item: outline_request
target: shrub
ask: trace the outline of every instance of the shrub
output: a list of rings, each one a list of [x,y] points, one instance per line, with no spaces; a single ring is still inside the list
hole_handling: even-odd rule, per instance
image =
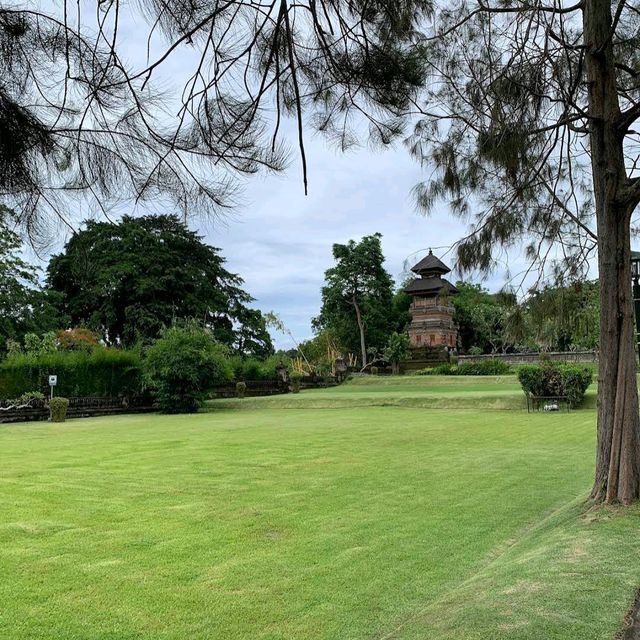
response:
[[[126,351],[113,348],[97,347],[92,352],[80,351],[61,351],[37,354],[16,354],[8,357],[0,363],[0,398],[18,398],[25,390],[32,389],[41,393],[48,391],[48,375],[55,374],[59,377],[56,392],[65,397],[82,396],[91,396],[96,397],[125,395],[130,396],[142,393],[143,385],[142,365],[140,355],[134,351]]]
[[[244,398],[246,393],[247,386],[245,382],[241,381],[236,383],[236,396],[239,398]]]
[[[65,421],[68,408],[69,404],[69,399],[62,397],[55,397],[51,399],[49,404],[50,408],[50,416],[51,422],[63,422]]]
[[[540,365],[529,365],[521,366],[518,371],[518,379],[524,391],[537,396],[566,396],[570,406],[575,407],[579,406],[583,400],[586,391],[593,379],[593,371],[591,367],[574,365],[559,365],[547,359]]]
[[[426,368],[416,371],[416,375],[457,375],[457,367],[453,365],[449,364],[442,364],[432,367]]]
[[[586,391],[591,384],[593,379],[593,371],[591,367],[585,367],[574,365],[562,365],[560,368],[563,380],[563,389],[564,393],[572,407],[579,406],[582,402]]]
[[[410,350],[409,346],[410,344],[409,336],[405,333],[401,333],[393,332],[390,336],[383,352],[384,357],[392,366],[392,373],[395,375],[399,373],[399,363],[408,357]]]
[[[495,358],[485,359],[478,362],[472,362],[459,364],[457,368],[457,375],[477,375],[481,376],[486,375],[505,375],[511,373],[511,367],[502,360]]]
[[[483,352],[482,348],[479,347],[474,345],[470,347],[469,352],[468,350],[469,355],[481,355]]]
[[[504,362],[498,359],[489,359],[474,363],[465,363],[457,365],[445,363],[437,366],[416,371],[416,375],[472,375],[476,376],[505,375],[511,373],[511,367]]]
[[[26,404],[34,400],[40,401],[44,401],[45,395],[38,391],[31,391],[23,393],[20,397],[16,399],[16,403],[21,404]]]
[[[236,381],[259,380],[277,380],[277,366],[282,362],[282,358],[277,356],[272,356],[264,360],[259,360],[255,358],[247,358],[240,356],[234,356],[230,358],[230,363],[233,370],[233,376]]]
[[[149,381],[155,389],[160,410],[165,413],[188,413],[197,411],[205,399],[209,390],[215,386],[231,380],[233,374],[223,346],[215,342],[207,331],[195,324],[189,324],[183,327],[175,326],[164,330],[161,335],[148,350],[145,364]]]
[[[537,396],[551,395],[546,392],[545,375],[545,371],[541,366],[535,365],[523,365],[518,368],[517,377],[524,391]]]
[[[376,366],[371,366],[370,369],[370,373],[373,375],[378,375],[379,371],[378,367]]]
[[[291,391],[294,393],[299,393],[301,384],[303,378],[303,374],[297,371],[292,371],[289,375]]]

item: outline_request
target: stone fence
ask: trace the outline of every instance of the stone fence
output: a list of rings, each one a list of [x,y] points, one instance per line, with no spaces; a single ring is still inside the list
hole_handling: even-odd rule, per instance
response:
[[[149,412],[154,410],[148,400],[131,400],[120,397],[70,397],[67,414],[67,418],[74,418]],[[49,406],[47,400],[32,400],[26,404],[17,406],[9,401],[0,401],[0,423],[47,420],[49,416]]]
[[[535,364],[540,362],[541,356],[545,356],[553,361],[567,363],[598,363],[598,351],[575,351],[573,352],[559,352],[525,353],[492,354],[474,355],[460,355],[458,358],[458,364],[467,363],[475,363],[489,359],[496,359],[501,360],[508,364]]]

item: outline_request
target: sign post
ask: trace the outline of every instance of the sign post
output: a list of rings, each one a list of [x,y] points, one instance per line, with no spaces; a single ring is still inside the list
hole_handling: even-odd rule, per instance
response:
[[[53,399],[54,395],[54,388],[57,384],[57,375],[49,375],[50,396],[50,399]]]

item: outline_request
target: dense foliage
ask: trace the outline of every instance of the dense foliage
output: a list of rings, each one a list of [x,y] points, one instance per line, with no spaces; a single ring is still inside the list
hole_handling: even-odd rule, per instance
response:
[[[498,359],[488,359],[477,362],[465,363],[459,365],[451,364],[443,364],[430,368],[423,369],[416,372],[417,375],[453,375],[482,376],[505,375],[511,373],[511,367],[506,363]]]
[[[211,389],[217,385],[232,380],[233,373],[226,356],[225,348],[214,340],[211,333],[194,323],[190,323],[184,326],[173,326],[162,331],[161,336],[147,351],[145,365],[149,381],[154,388],[160,410],[165,413],[187,413],[197,411]]]
[[[246,306],[253,298],[241,288],[242,279],[225,268],[225,260],[216,248],[209,246],[174,215],[135,217],[125,216],[120,223],[87,221],[85,229],[73,235],[62,252],[51,259],[48,269],[48,286],[62,295],[61,310],[69,316],[73,325],[83,325],[98,332],[107,343],[130,346],[140,341],[148,343],[158,336],[162,328],[180,319],[197,319],[212,331],[214,338],[239,353],[266,356],[274,351],[260,312]]]
[[[359,354],[362,366],[366,366],[370,350],[381,351],[386,344],[389,335],[397,326],[392,313],[394,289],[392,278],[384,268],[384,256],[382,252],[380,233],[364,237],[358,242],[351,240],[346,244],[333,244],[334,265],[325,272],[325,285],[322,289],[322,306],[319,315],[312,322],[317,331],[330,330],[339,344],[350,353]]]
[[[389,337],[389,338],[383,352],[383,356],[386,361],[391,363],[393,375],[399,373],[399,363],[409,355],[409,336],[405,333],[399,333],[394,331]]]
[[[50,408],[50,414],[51,422],[64,422],[65,420],[69,404],[69,400],[70,399],[58,396],[51,399],[49,404]]]
[[[48,376],[53,373],[58,376],[57,394],[69,397],[86,396],[101,397],[122,395],[131,396],[140,394],[143,389],[143,380],[141,358],[137,352],[103,347],[99,347],[89,351],[48,351],[13,355],[0,362],[0,398],[15,398],[29,390],[35,390],[48,393]]]
[[[518,379],[524,391],[536,396],[566,396],[571,406],[575,407],[580,405],[588,388],[592,382],[593,372],[591,368],[582,366],[558,364],[548,361],[538,365],[529,365],[518,367]]]
[[[7,351],[11,342],[21,341],[25,333],[34,332],[38,333],[59,328],[64,320],[60,316],[54,303],[56,299],[56,292],[44,292],[39,289],[37,270],[21,257],[22,243],[19,236],[9,227],[9,212],[0,205],[0,355]]]
[[[266,359],[262,360],[255,358],[246,358],[239,356],[233,356],[228,360],[235,380],[238,381],[277,380],[277,369],[279,365],[286,365],[288,363],[288,359],[282,355],[273,355]]]
[[[597,281],[583,281],[566,285],[548,286],[531,290],[520,304],[510,292],[489,293],[482,285],[459,281],[455,284],[460,293],[452,298],[462,351],[466,353],[495,353],[501,351],[561,351],[597,348],[600,310],[599,299],[599,289]]]

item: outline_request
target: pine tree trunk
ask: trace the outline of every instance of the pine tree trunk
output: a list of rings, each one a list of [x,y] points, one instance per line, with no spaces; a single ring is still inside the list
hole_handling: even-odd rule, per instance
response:
[[[597,502],[620,502],[628,504],[640,497],[640,421],[637,389],[632,298],[631,294],[630,223],[633,205],[623,199],[626,174],[623,152],[624,133],[619,129],[620,109],[617,93],[611,32],[612,21],[610,0],[586,0],[583,13],[586,51],[585,59],[589,89],[589,120],[591,157],[597,224],[601,314],[598,395],[598,438],[596,472],[591,498]]]
[[[367,358],[365,338],[364,325],[362,318],[360,309],[357,300],[355,296],[353,296],[352,301],[355,309],[357,321],[359,329],[360,335],[360,342],[362,357],[362,370],[367,366]]]

